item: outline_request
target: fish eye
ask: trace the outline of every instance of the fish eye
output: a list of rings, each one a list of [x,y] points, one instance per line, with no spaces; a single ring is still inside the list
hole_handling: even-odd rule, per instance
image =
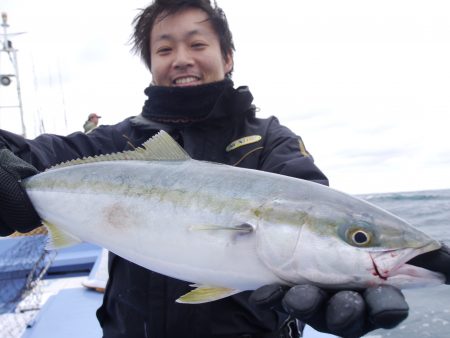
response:
[[[367,243],[368,239],[369,239],[366,233],[365,233],[361,231],[357,231],[359,232],[355,232],[352,237],[353,241],[358,244],[363,244]]]
[[[368,231],[361,229],[354,229],[350,231],[349,236],[351,243],[357,246],[362,247],[369,245],[371,242],[372,237],[370,233]]]

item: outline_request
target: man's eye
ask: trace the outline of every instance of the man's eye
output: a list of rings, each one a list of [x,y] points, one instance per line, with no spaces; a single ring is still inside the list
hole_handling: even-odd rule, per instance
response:
[[[200,49],[205,47],[208,46],[204,43],[194,43],[190,46],[192,46],[192,48],[196,49]]]
[[[160,48],[157,50],[157,54],[164,54],[162,55],[170,53],[171,49],[172,48],[166,47],[162,47],[164,48]]]

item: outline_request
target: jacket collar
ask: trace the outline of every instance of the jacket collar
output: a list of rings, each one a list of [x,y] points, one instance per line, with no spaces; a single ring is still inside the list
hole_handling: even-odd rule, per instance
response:
[[[208,128],[214,125],[222,125],[227,120],[241,117],[243,118],[249,114],[255,115],[255,107],[252,105],[253,97],[247,86],[242,86],[235,89],[232,87],[227,87],[221,94],[213,106],[212,110],[204,116],[198,119],[192,121],[180,123],[177,121],[164,120],[151,117],[143,111],[140,115],[133,117],[131,120],[132,125],[141,129],[150,130],[160,130],[162,129],[168,132],[174,129],[185,127],[204,127]]]

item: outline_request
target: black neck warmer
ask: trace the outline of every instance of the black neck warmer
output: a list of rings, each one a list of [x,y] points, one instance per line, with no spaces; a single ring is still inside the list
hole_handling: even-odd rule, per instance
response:
[[[156,86],[152,85],[146,88],[144,92],[148,98],[145,102],[142,113],[144,117],[154,121],[169,124],[187,124],[205,119],[213,109],[220,97],[230,89],[233,89],[233,82],[229,79],[225,79],[221,81],[202,85],[187,87],[170,87]]]

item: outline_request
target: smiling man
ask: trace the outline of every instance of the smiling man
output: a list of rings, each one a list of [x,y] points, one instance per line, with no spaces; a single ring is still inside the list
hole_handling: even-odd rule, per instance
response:
[[[246,86],[235,88],[231,79],[234,45],[225,15],[220,8],[206,0],[156,0],[134,19],[134,48],[141,56],[152,74],[152,84],[144,90],[147,96],[142,112],[115,125],[102,125],[86,134],[78,132],[67,136],[42,135],[31,141],[5,131],[0,133],[0,159],[0,235],[9,235],[15,230],[24,232],[40,225],[40,219],[18,181],[58,163],[76,158],[134,149],[163,129],[172,135],[194,159],[216,162],[291,176],[327,185],[328,180],[315,164],[299,136],[280,124],[275,117],[264,119],[256,118],[252,95]],[[335,293],[309,285],[300,285],[290,288],[273,285],[267,285],[253,292],[244,292],[213,302],[195,305],[178,304],[174,300],[191,290],[190,283],[174,279],[145,269],[111,253],[109,263],[109,277],[103,304],[97,313],[105,338],[151,337],[156,338],[238,338],[299,337],[298,319],[322,331],[350,337],[356,337],[380,327],[393,327],[408,315],[408,307],[400,291],[390,287],[383,287],[357,292],[349,290]],[[449,274],[450,258],[442,251],[438,259],[432,258],[419,262],[423,267],[433,261],[432,269]]]
[[[168,87],[173,86],[181,87],[186,86],[193,86],[211,83],[223,80],[226,74],[231,72],[233,65],[232,53],[229,51],[222,53],[218,36],[208,19],[208,15],[202,10],[194,8],[190,8],[167,16],[160,14],[151,32],[151,45],[150,49],[152,78],[155,85]]]

